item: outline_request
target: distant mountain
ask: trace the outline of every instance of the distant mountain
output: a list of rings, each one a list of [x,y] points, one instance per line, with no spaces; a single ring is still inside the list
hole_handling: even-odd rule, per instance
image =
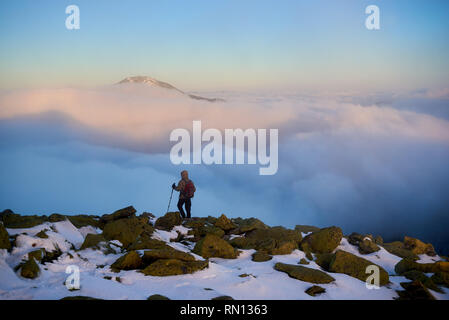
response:
[[[162,88],[176,91],[189,97],[196,100],[206,100],[204,101],[214,102],[225,101],[224,99],[216,98],[207,98],[200,96],[187,93],[182,91],[168,83],[160,81],[156,79],[150,77],[144,76],[135,76],[131,77],[128,77],[120,81],[118,84],[123,84],[134,83],[143,84],[155,87],[159,87]]]

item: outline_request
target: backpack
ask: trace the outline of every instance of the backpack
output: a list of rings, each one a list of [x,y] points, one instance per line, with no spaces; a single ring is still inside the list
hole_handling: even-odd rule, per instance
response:
[[[186,184],[183,191],[184,196],[188,198],[193,198],[194,196],[195,188],[193,183],[190,179]]]

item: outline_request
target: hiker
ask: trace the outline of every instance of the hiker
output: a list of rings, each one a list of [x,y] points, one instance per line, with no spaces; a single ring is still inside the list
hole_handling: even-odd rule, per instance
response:
[[[177,205],[182,218],[186,218],[183,208],[184,203],[187,214],[187,218],[191,218],[191,197],[192,199],[196,190],[192,180],[190,180],[188,176],[188,172],[185,170],[181,172],[181,180],[179,181],[177,186],[173,182],[172,188],[180,193],[179,198]]]

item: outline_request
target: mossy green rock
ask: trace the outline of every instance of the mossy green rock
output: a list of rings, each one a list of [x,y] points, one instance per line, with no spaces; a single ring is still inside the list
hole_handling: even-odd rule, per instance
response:
[[[403,259],[395,265],[395,272],[400,275],[406,272],[411,270],[415,270],[420,271],[426,273],[449,272],[449,262],[440,261],[433,263],[418,263],[410,259]]]
[[[385,249],[390,253],[397,256],[403,258],[415,260],[419,260],[419,257],[411,251],[405,248],[404,244],[402,242],[398,241],[393,241],[395,242],[387,243],[383,243],[381,246]]]
[[[319,265],[322,268],[327,271],[329,271],[330,265],[335,255],[331,253],[325,253],[323,254],[317,254],[316,256],[315,263]]]
[[[146,299],[149,300],[171,300],[167,297],[159,294],[154,294],[150,296]]]
[[[82,245],[81,244],[80,250],[83,250],[89,248],[98,248],[100,243],[102,242],[106,242],[106,240],[102,234],[87,234]]]
[[[6,229],[3,225],[4,224],[0,223],[0,249],[8,249],[8,251],[11,247],[11,244],[9,240],[9,235]]]
[[[37,278],[40,272],[40,269],[33,257],[24,263],[21,268],[21,272],[20,273],[22,277],[30,279],[34,279]]]
[[[205,258],[216,257],[230,259],[235,259],[238,254],[237,250],[232,247],[228,242],[212,234],[209,234],[197,242],[193,250],[193,252]]]
[[[48,237],[48,236],[45,230],[42,230],[36,234],[36,236],[43,239],[47,239]]]
[[[276,263],[274,267],[275,270],[287,273],[291,277],[302,281],[319,284],[329,283],[335,280],[335,279],[326,273],[322,271],[302,266],[297,265],[293,265],[281,263]]]
[[[418,239],[406,236],[404,238],[404,247],[409,250],[413,253],[418,255],[422,254],[426,254],[430,256],[436,256],[436,253],[433,246],[429,243],[427,244]]]
[[[431,279],[434,283],[438,285],[442,285],[448,288],[449,288],[449,272],[437,272],[432,275]]]
[[[217,220],[214,225],[219,228],[225,231],[226,232],[236,228],[236,225],[229,219],[223,214],[217,219]]]
[[[98,216],[86,215],[73,215],[71,216],[66,216],[69,221],[77,228],[79,228],[87,226],[92,226],[96,228],[102,228],[104,224],[101,223]]]
[[[203,224],[197,226],[191,230],[189,230],[188,234],[194,236],[191,240],[195,241],[195,242],[199,240],[208,234],[212,234],[215,235],[220,238],[225,235],[225,231],[222,229],[206,222],[207,223]]]
[[[296,231],[304,233],[316,232],[320,230],[320,228],[314,226],[304,225],[296,225],[295,228]]]
[[[154,239],[148,236],[141,236],[128,247],[128,250],[134,250],[155,249],[160,249],[167,248],[168,246],[165,242],[157,239]]]
[[[114,270],[133,270],[143,268],[144,264],[142,259],[139,254],[135,251],[131,251],[118,259],[111,265],[111,269]]]
[[[168,212],[163,216],[157,219],[155,224],[155,228],[163,230],[170,231],[174,226],[183,224],[182,223],[182,219],[179,212]]]
[[[329,266],[329,272],[341,273],[349,275],[362,281],[366,281],[370,274],[366,272],[367,267],[371,265],[376,265],[379,269],[379,281],[380,287],[389,283],[389,276],[387,272],[381,267],[377,265],[372,262],[347,252],[341,250],[337,250]]]
[[[193,273],[197,271],[202,270],[208,267],[208,260],[200,261],[183,261],[175,259],[159,259],[152,263],[142,270],[142,273],[146,275],[157,276],[169,276],[187,274]]]
[[[39,248],[41,249],[34,250],[28,253],[28,260],[30,260],[33,258],[38,262],[42,262],[46,254],[46,250],[43,248]]]
[[[41,224],[49,220],[46,216],[29,215],[31,216],[23,216],[14,213],[10,210],[4,210],[0,215],[0,220],[3,221],[4,228],[30,228]]]
[[[264,229],[256,229],[249,232],[245,236],[253,245],[256,250],[261,250],[265,251],[270,254],[275,255],[290,254],[294,250],[298,248],[298,246],[302,239],[300,232],[293,230],[287,229],[280,226]]]
[[[303,258],[301,258],[299,262],[299,264],[306,265],[310,264],[310,263],[307,259]]]
[[[365,239],[360,242],[359,243],[359,252],[362,254],[368,254],[376,252],[380,250],[380,248],[374,241],[367,239]]]
[[[305,291],[307,294],[314,297],[323,293],[325,293],[326,290],[323,288],[319,286],[314,285],[306,290]]]
[[[339,245],[343,235],[341,228],[332,226],[334,227],[324,228],[318,231],[308,235],[303,239],[303,243],[309,246],[310,250],[314,253],[329,253],[336,249],[337,246]]]
[[[101,216],[100,221],[106,224],[106,223],[117,220],[126,218],[133,217],[135,216],[136,210],[133,206],[129,206],[124,208],[123,208],[116,211],[111,214],[105,214]]]
[[[252,254],[252,261],[257,262],[263,262],[268,261],[272,259],[272,256],[267,253],[263,251],[256,251],[256,252]]]
[[[66,216],[61,214],[55,213],[54,213],[49,216],[48,221],[53,223],[56,222],[64,221],[68,218]]]
[[[266,225],[260,220],[256,218],[251,217],[251,218],[244,219],[240,218],[236,218],[231,220],[231,221],[238,226],[234,229],[229,232],[231,233],[236,234],[242,234],[253,230],[260,229],[266,229],[270,228]]]
[[[401,283],[401,285],[405,290],[401,291],[397,291],[397,292],[399,296],[398,300],[435,300],[435,298],[423,284],[418,280],[414,280],[414,281],[407,283]]]
[[[437,292],[444,293],[434,282],[431,278],[427,277],[423,272],[416,270],[411,270],[402,274],[402,276],[403,276],[410,280],[418,280],[427,288],[433,290]]]
[[[167,246],[166,248],[160,249],[149,250],[145,251],[143,257],[143,261],[147,264],[151,263],[159,259],[175,259],[183,261],[195,261],[195,259],[191,254],[177,250],[171,247]]]
[[[108,240],[119,240],[123,244],[124,248],[126,248],[138,240],[139,237],[150,237],[154,230],[154,228],[148,224],[142,223],[137,217],[131,217],[133,218],[121,219],[109,222],[104,226],[103,233],[104,237]]]

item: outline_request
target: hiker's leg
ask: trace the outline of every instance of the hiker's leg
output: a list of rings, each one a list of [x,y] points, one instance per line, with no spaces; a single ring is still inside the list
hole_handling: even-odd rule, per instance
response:
[[[191,199],[186,199],[185,202],[185,206],[187,214],[187,218],[191,218]]]
[[[177,205],[177,207],[183,219],[184,217],[185,219],[185,214],[183,209],[184,199],[179,199]]]

